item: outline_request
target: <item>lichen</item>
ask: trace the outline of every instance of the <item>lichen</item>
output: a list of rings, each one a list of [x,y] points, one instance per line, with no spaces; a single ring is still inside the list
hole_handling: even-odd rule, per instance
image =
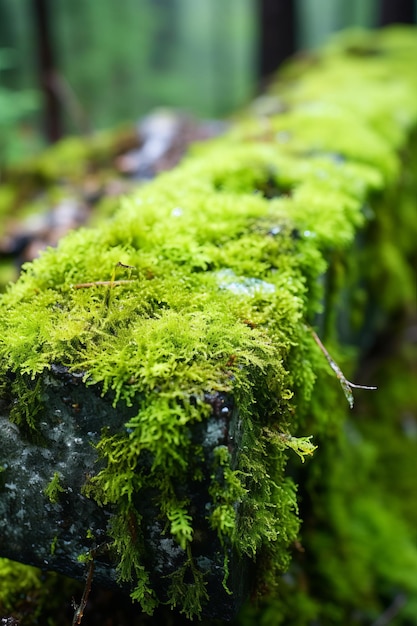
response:
[[[362,38],[355,34],[331,46],[306,73],[294,65],[280,91],[284,112],[270,116],[244,116],[227,136],[195,150],[183,164],[126,198],[114,218],[95,228],[76,231],[25,268],[20,280],[0,298],[0,369],[3,377],[16,376],[12,392],[19,398],[35,387],[39,376],[56,363],[84,376],[84,384],[97,386],[116,405],[134,406],[136,413],[117,434],[105,428],[96,449],[105,466],[84,485],[84,494],[114,511],[108,528],[120,580],[132,582],[132,596],[150,614],[160,601],[145,562],[145,529],[138,498],[151,493],[162,528],[184,554],[183,564],[171,576],[167,601],[190,617],[199,614],[208,599],[204,574],[192,552],[197,538],[186,485],[204,482],[195,460],[201,458],[201,446],[189,435],[192,429],[211,415],[207,393],[230,394],[238,409],[242,435],[235,457],[222,447],[215,450],[209,480],[208,521],[223,547],[226,589],[230,549],[256,563],[258,593],[273,593],[289,566],[301,527],[296,479],[315,467],[305,481],[313,492],[326,485],[327,499],[314,507],[316,518],[338,538],[342,517],[349,514],[350,492],[339,489],[345,467],[355,468],[366,451],[348,445],[343,433],[348,409],[334,376],[311,336],[310,325],[324,335],[333,356],[349,373],[354,369],[360,345],[341,347],[340,336],[357,339],[375,305],[385,314],[414,305],[415,277],[410,261],[416,232],[413,176],[400,173],[413,140],[417,119],[416,82],[413,67],[417,46],[409,31],[395,29]],[[309,543],[314,554],[326,555],[324,581],[332,571],[337,579],[331,592],[342,607],[362,595],[356,584],[387,539],[390,525],[403,535],[405,525],[383,509],[380,491],[370,498],[356,498],[352,510],[363,523],[341,538],[341,550],[328,551],[326,534],[314,528]],[[377,539],[365,562],[345,582],[336,576],[344,556],[342,539],[348,547],[362,545],[374,531]],[[395,549],[385,552],[396,573],[389,577],[382,565],[375,577],[417,592],[402,566],[395,568]],[[354,51],[372,39],[380,54],[363,57]],[[296,462],[313,452],[318,441],[319,451],[304,470]],[[394,545],[404,557],[412,544],[407,537]],[[395,227],[405,245],[393,244],[393,201],[395,196]],[[36,426],[36,413],[19,413],[33,431]],[[306,615],[314,615],[315,604],[305,600]],[[325,618],[341,617],[333,604]],[[415,553],[410,549],[407,563],[415,568]],[[369,594],[375,581],[370,576],[365,583]]]

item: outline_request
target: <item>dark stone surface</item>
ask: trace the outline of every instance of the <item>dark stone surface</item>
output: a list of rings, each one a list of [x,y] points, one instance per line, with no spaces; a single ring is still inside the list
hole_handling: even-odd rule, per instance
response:
[[[105,426],[116,432],[135,414],[135,408],[113,408],[110,398],[102,397],[96,387],[85,387],[81,376],[71,375],[60,365],[42,378],[42,411],[36,416],[37,430],[35,439],[11,421],[3,405],[0,418],[0,556],[84,580],[88,566],[78,560],[79,555],[86,553],[94,547],[87,535],[89,529],[98,545],[109,540],[106,531],[112,511],[110,507],[100,507],[92,500],[82,495],[82,487],[90,475],[96,474],[100,466],[94,446]],[[227,619],[233,616],[247,593],[249,580],[247,564],[241,562],[231,553],[229,587],[234,594],[228,595],[223,587],[223,551],[216,536],[208,527],[206,518],[209,499],[208,492],[210,472],[203,469],[205,481],[190,485],[189,497],[197,541],[193,542],[193,553],[197,564],[206,574],[208,591],[211,599],[205,610],[206,615]],[[156,591],[163,598],[166,592],[167,576],[184,562],[184,552],[163,530],[149,494],[139,505],[146,529],[145,543],[150,548],[148,565]],[[236,438],[239,422],[231,401],[217,393],[205,398],[212,408],[212,414],[208,420],[193,427],[190,436],[203,447],[203,463],[209,468],[215,446],[226,445],[236,454]],[[95,559],[94,584],[112,588],[117,585],[115,565],[108,551],[98,550]],[[64,490],[53,504],[44,492],[56,472],[60,475],[60,485]]]

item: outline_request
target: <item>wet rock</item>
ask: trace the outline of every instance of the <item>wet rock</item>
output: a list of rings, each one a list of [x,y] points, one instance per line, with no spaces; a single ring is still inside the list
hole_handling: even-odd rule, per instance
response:
[[[110,397],[102,397],[96,387],[86,387],[81,375],[70,374],[63,366],[53,366],[52,371],[40,379],[43,410],[37,416],[36,432],[29,432],[9,420],[11,405],[0,408],[0,556],[56,572],[83,581],[86,577],[88,564],[79,557],[94,553],[94,584],[110,588],[118,587],[115,556],[108,552],[108,525],[113,512],[111,507],[101,507],[83,494],[83,487],[88,478],[99,471],[100,465],[95,448],[104,427],[116,433],[124,430],[124,425],[135,413],[135,407],[113,408]],[[204,572],[211,601],[205,610],[207,615],[227,619],[233,616],[247,593],[249,580],[247,567],[231,553],[231,569],[228,585],[233,594],[227,594],[223,587],[224,569],[224,552],[206,520],[209,480],[190,488],[189,498],[197,536],[193,554],[200,570]],[[145,521],[147,553],[147,566],[159,598],[166,596],[167,576],[183,565],[185,553],[163,529],[150,495],[136,505]],[[216,446],[235,447],[238,418],[231,399],[213,393],[205,398],[212,408],[211,416],[203,423],[197,424],[189,435],[201,445],[203,452],[202,464],[209,464]],[[128,592],[132,589],[125,584],[121,587]]]

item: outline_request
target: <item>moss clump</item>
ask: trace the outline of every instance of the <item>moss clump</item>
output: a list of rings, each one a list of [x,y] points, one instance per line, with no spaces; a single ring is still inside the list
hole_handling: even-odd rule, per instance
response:
[[[60,476],[58,472],[54,472],[54,474],[49,484],[45,490],[45,494],[48,498],[51,503],[57,503],[59,498],[59,494],[65,492],[65,489],[61,486],[60,481]]]
[[[371,37],[344,39],[323,54],[317,66],[305,74],[294,67],[279,93],[286,113],[242,119],[228,136],[198,149],[175,171],[165,174],[124,201],[114,218],[96,229],[76,231],[25,269],[20,279],[0,300],[0,339],[1,371],[6,383],[11,372],[19,380],[36,379],[56,363],[84,376],[85,385],[96,385],[118,405],[135,406],[136,413],[117,434],[105,430],[96,449],[105,466],[85,484],[85,494],[114,511],[109,528],[120,580],[133,582],[133,596],[150,614],[160,601],[145,562],[145,526],[139,500],[151,493],[161,525],[183,553],[184,563],[171,577],[166,600],[189,616],[199,615],[208,599],[204,571],[195,558],[197,539],[188,487],[205,481],[195,462],[203,453],[189,432],[211,414],[208,394],[215,392],[232,396],[239,413],[240,449],[236,456],[221,448],[215,451],[209,473],[207,518],[224,549],[225,587],[231,549],[256,563],[258,592],[273,593],[290,562],[290,548],[297,545],[300,524],[295,483],[312,492],[323,482],[328,496],[321,510],[331,534],[337,535],[349,499],[334,480],[341,480],[344,454],[352,468],[359,458],[342,437],[346,413],[341,392],[310,332],[310,324],[327,333],[328,346],[347,371],[354,369],[357,350],[338,346],[339,329],[353,343],[369,318],[371,307],[384,317],[392,310],[413,306],[413,271],[409,268],[411,232],[417,234],[412,217],[412,176],[403,181],[399,174],[417,122],[414,31],[392,29],[372,36],[374,46],[381,54],[363,57],[351,51]],[[370,501],[356,499],[355,515],[380,520],[373,528],[383,543],[392,519],[382,513],[378,492]],[[307,478],[295,461],[314,451],[311,433],[317,436],[323,459]],[[390,245],[392,213],[391,198],[401,192],[398,229],[407,250]],[[326,554],[326,536],[313,531],[311,544],[315,553]],[[397,281],[400,275],[404,282],[388,296],[379,296],[381,281]],[[343,606],[355,594],[352,585],[331,592]],[[389,577],[382,568],[376,578],[398,585],[409,584],[401,575]],[[306,599],[304,620],[314,615],[315,603]],[[340,571],[339,555],[332,553],[325,561]],[[346,542],[358,546],[360,539],[353,529]],[[333,619],[337,611],[333,604],[324,617]],[[398,574],[392,550],[386,556]],[[292,602],[280,601],[282,615]],[[354,245],[359,246],[355,259],[348,257]],[[386,246],[390,253],[384,256],[378,246]],[[409,543],[398,547],[404,556]],[[369,578],[369,593],[376,580]]]

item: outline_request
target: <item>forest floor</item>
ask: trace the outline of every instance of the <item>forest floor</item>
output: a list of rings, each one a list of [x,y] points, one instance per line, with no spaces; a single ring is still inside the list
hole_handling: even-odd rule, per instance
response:
[[[87,223],[92,224],[111,215],[117,208],[121,196],[128,194],[131,190],[162,172],[173,168],[185,154],[190,144],[206,140],[223,132],[226,123],[215,120],[197,120],[178,111],[162,109],[153,112],[138,123],[136,127],[128,127],[87,137],[70,137],[59,142],[32,160],[3,171],[1,176],[0,199],[0,290],[5,283],[16,279],[23,263],[33,260],[44,248],[55,245],[69,231]]]

